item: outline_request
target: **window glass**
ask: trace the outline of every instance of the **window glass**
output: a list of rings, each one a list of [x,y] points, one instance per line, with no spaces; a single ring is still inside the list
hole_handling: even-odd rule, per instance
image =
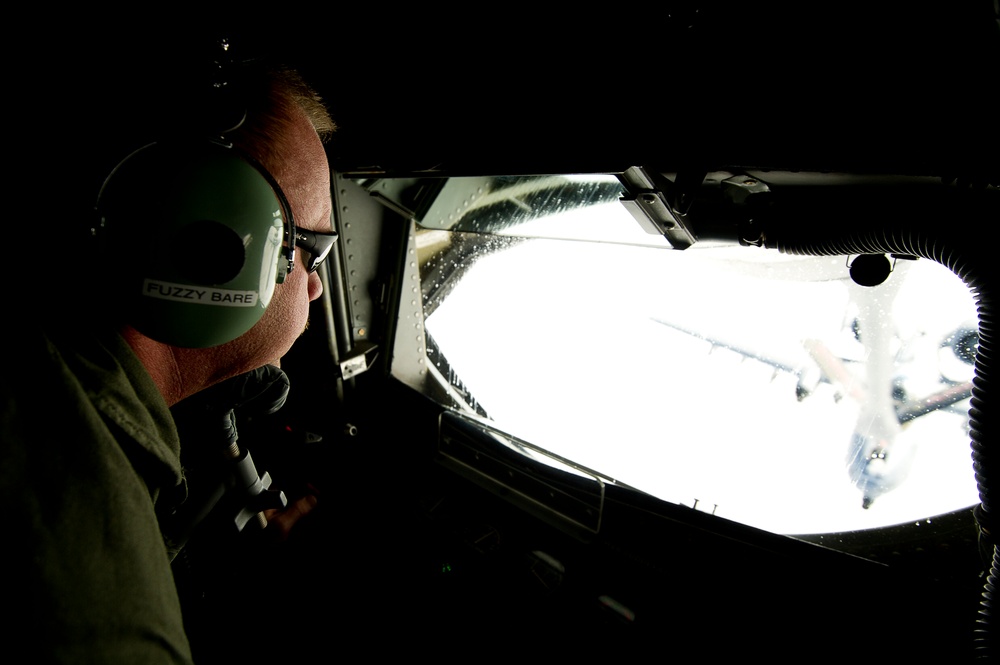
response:
[[[976,336],[976,309],[970,292],[956,275],[931,260],[896,260],[889,280],[877,287],[857,287],[848,276],[849,257],[793,257],[760,248],[725,247],[670,250],[659,237],[646,235],[615,200],[599,200],[580,208],[580,222],[563,206],[558,220],[537,213],[511,237],[428,229],[420,259],[429,365],[458,390],[467,405],[512,435],[655,496],[778,533],[816,533],[862,529],[923,519],[978,503],[968,435],[968,401]],[[622,233],[598,243],[591,227],[599,219]],[[583,230],[587,243],[569,239],[555,227]]]

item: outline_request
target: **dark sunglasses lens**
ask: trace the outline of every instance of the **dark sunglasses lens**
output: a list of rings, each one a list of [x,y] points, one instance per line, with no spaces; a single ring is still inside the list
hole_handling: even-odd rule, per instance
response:
[[[306,267],[308,272],[314,272],[325,261],[338,237],[336,233],[320,233],[297,229],[296,232],[296,246],[309,254],[309,258],[306,262]]]

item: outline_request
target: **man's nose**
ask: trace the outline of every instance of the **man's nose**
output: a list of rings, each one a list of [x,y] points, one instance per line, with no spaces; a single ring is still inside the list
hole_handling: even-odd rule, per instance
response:
[[[318,272],[309,274],[308,293],[309,301],[313,301],[321,295],[323,291],[323,286],[320,278]]]

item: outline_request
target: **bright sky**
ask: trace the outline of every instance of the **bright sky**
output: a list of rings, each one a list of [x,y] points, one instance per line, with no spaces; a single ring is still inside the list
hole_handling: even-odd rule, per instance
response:
[[[864,352],[845,326],[854,305],[843,282],[786,282],[764,277],[756,258],[774,258],[787,266],[792,259],[763,250],[734,248],[756,261],[746,264],[712,261],[712,250],[677,251],[595,243],[533,240],[481,259],[425,324],[452,366],[501,429],[664,499],[712,511],[721,516],[780,533],[811,533],[859,529],[920,520],[979,502],[964,414],[940,412],[919,418],[894,442],[895,460],[911,449],[914,463],[904,481],[865,510],[844,466],[849,442],[858,423],[859,405],[826,382],[801,403],[794,397],[797,377],[658,322],[666,321],[711,338],[735,342],[765,358],[805,358],[801,340],[811,336],[847,356]],[[938,386],[937,353],[939,342],[949,331],[977,317],[971,295],[958,278],[935,262],[920,261],[903,266],[889,278],[901,287],[890,305],[899,339],[893,352],[917,352],[915,359],[902,366],[912,389],[931,390]],[[847,271],[844,257],[808,260],[813,274]]]

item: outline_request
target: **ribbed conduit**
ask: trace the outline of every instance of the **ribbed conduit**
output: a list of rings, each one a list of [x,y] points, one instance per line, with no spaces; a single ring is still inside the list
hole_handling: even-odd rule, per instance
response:
[[[916,196],[904,191],[889,193],[855,192],[841,199],[836,192],[826,200],[830,205],[816,217],[815,210],[810,210],[808,217],[786,212],[765,214],[759,222],[764,246],[789,254],[818,256],[872,254],[904,254],[937,261],[957,274],[970,289],[977,303],[979,322],[979,340],[969,415],[973,465],[981,502],[976,514],[983,539],[993,554],[982,596],[973,638],[976,658],[990,659],[997,622],[992,612],[992,595],[1000,575],[1000,551],[994,541],[997,511],[991,491],[995,476],[1000,445],[997,441],[988,401],[995,329],[995,285],[992,275],[996,269],[992,264],[1000,258],[991,254],[987,231],[1000,225],[1000,193],[994,188],[973,191],[942,185],[939,191],[921,192]]]

